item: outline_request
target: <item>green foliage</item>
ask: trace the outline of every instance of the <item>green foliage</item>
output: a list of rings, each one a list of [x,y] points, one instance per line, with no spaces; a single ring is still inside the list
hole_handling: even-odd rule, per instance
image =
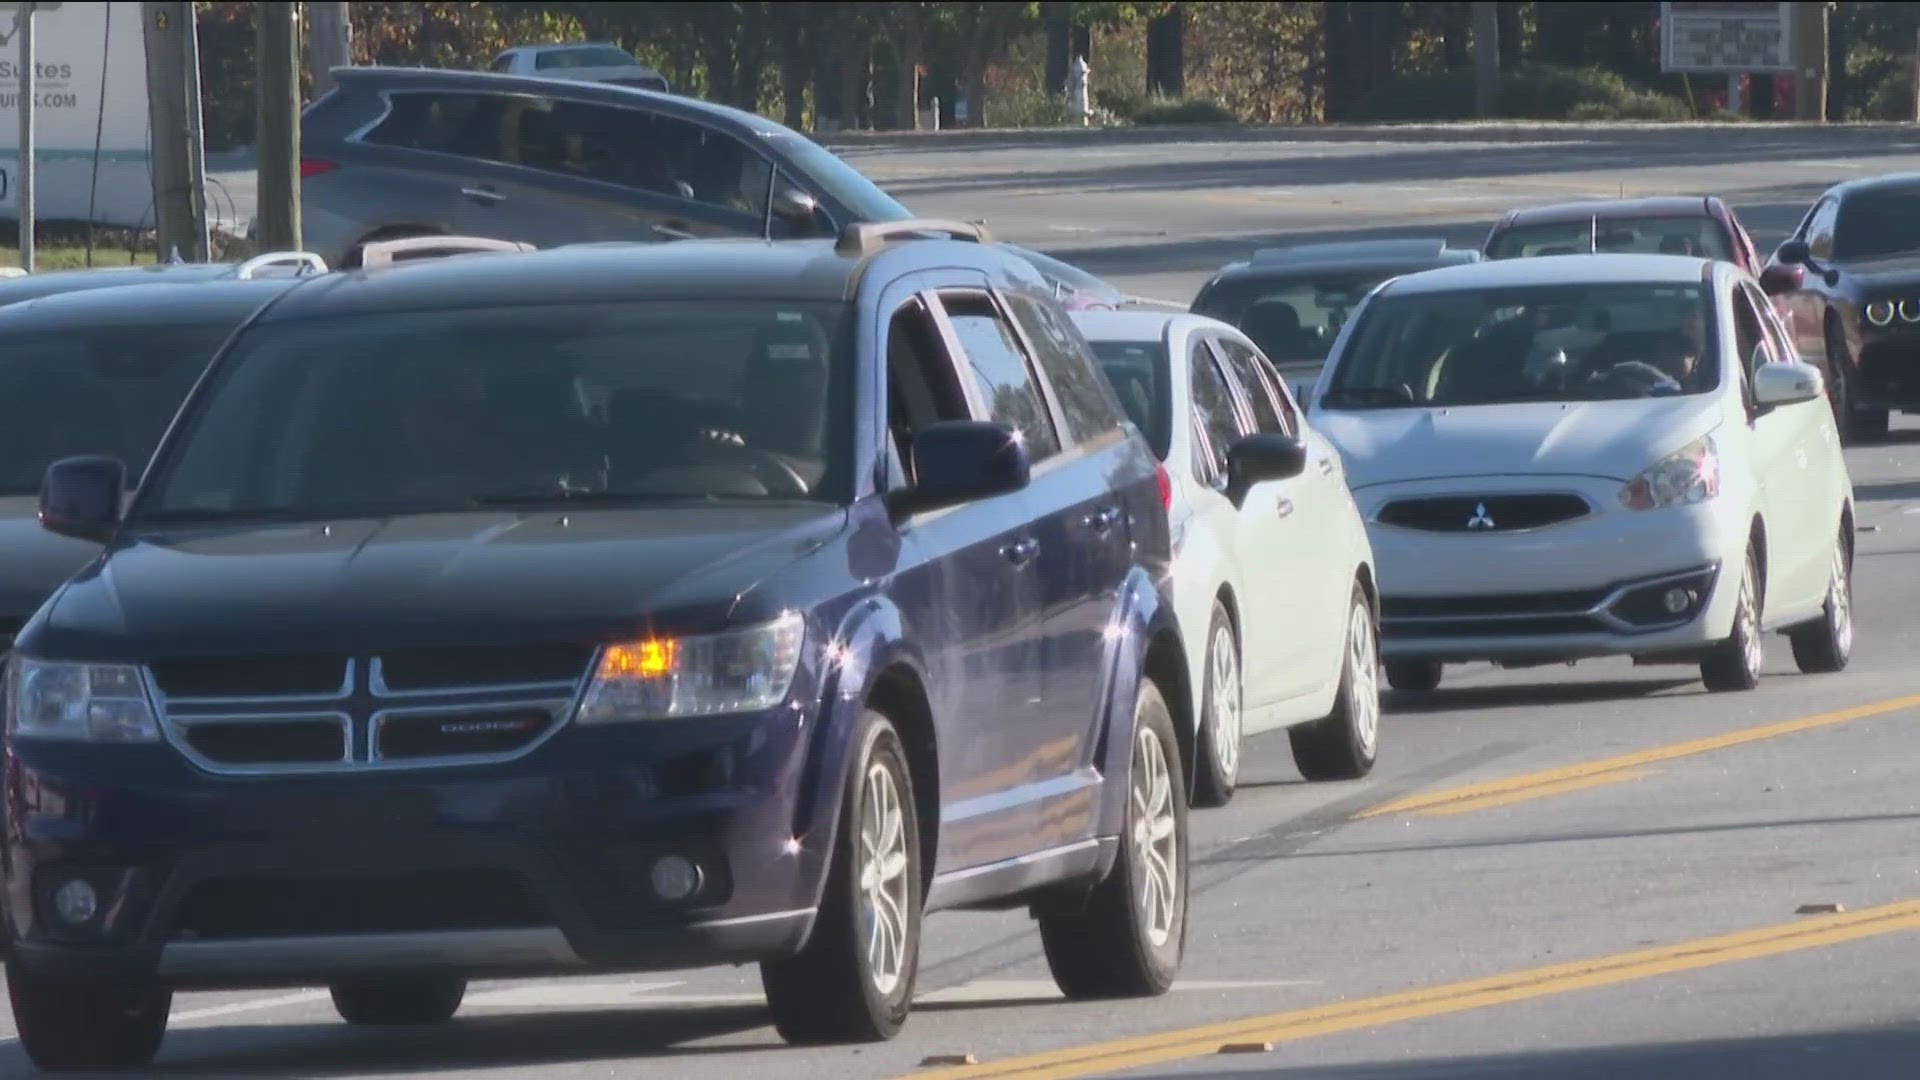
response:
[[[1180,125],[1234,123],[1239,118],[1218,101],[1204,98],[1185,98],[1154,95],[1140,102],[1130,113],[1120,114],[1125,119],[1137,125]]]
[[[1502,72],[1496,110],[1500,118],[1546,120],[1684,120],[1691,116],[1685,102],[1630,86],[1619,75],[1599,68],[1568,68],[1539,64],[1527,64]],[[1352,120],[1378,122],[1434,122],[1473,119],[1476,114],[1475,76],[1471,70],[1402,76],[1374,89],[1355,103]]]

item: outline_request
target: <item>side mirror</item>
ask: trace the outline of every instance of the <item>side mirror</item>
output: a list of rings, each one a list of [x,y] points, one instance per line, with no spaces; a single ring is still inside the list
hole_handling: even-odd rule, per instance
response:
[[[977,421],[945,421],[931,425],[913,436],[911,448],[913,485],[888,494],[888,508],[899,514],[921,513],[1019,491],[1030,482],[1030,456],[1018,432],[1009,424]]]
[[[1258,483],[1290,479],[1298,476],[1305,470],[1307,449],[1304,441],[1273,433],[1248,435],[1232,445],[1228,451],[1228,484],[1230,496],[1237,505],[1250,487]]]
[[[1759,283],[1763,291],[1771,296],[1775,296],[1796,291],[1803,286],[1805,271],[1804,265],[1777,262],[1764,268],[1759,278]]]
[[[50,465],[45,476],[39,500],[38,517],[42,527],[54,533],[79,539],[102,542],[111,537],[120,519],[125,482],[125,468],[118,459],[104,456],[81,456],[59,460]]]
[[[813,221],[819,208],[819,203],[812,195],[788,185],[777,188],[773,196],[772,208],[775,216],[793,223],[808,224]]]
[[[1823,375],[1819,367],[1799,362],[1777,362],[1758,365],[1753,372],[1753,392],[1756,404],[1764,410],[1812,401],[1821,397],[1825,391]]]
[[[1811,259],[1811,251],[1806,241],[1798,239],[1789,239],[1776,248],[1775,257],[1779,264],[1794,265],[1807,265]]]

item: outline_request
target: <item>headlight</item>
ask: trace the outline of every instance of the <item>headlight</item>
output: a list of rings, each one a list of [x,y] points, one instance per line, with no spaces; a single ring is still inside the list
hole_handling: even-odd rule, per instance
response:
[[[713,635],[685,637],[653,637],[606,646],[576,718],[581,724],[718,715],[767,709],[785,700],[800,659],[805,620],[795,612],[760,626]]]
[[[1620,492],[1620,502],[1629,509],[1642,510],[1698,504],[1715,498],[1719,494],[1720,476],[1716,446],[1711,436],[1703,436],[1653,465],[1625,485]]]
[[[1864,310],[1865,319],[1874,326],[1885,326],[1892,322],[1895,311],[1895,304],[1889,300],[1876,300],[1866,304]]]
[[[12,737],[122,743],[159,741],[159,726],[138,667],[128,665],[67,663],[26,659],[15,654],[7,665],[6,730]]]

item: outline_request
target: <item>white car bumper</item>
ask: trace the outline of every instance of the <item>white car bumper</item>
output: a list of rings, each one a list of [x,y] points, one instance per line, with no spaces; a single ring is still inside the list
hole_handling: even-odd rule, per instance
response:
[[[1549,661],[1623,654],[1684,659],[1729,636],[1751,520],[1744,508],[1725,498],[1697,506],[1634,512],[1618,506],[1618,482],[1580,478],[1515,477],[1474,481],[1468,493],[1458,481],[1385,485],[1364,489],[1358,495],[1375,553],[1382,595],[1382,650],[1387,659]],[[1591,507],[1584,517],[1533,529],[1459,528],[1435,531],[1384,524],[1376,519],[1388,503],[1411,498],[1539,492],[1578,493]],[[1678,614],[1667,609],[1668,593],[1687,600]]]

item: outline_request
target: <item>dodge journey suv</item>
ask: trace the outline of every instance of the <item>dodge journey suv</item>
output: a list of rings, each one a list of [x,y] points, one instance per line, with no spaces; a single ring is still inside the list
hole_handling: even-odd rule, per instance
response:
[[[53,463],[40,496],[46,528],[105,545],[22,629],[6,671],[8,983],[24,1048],[42,1068],[141,1068],[157,1053],[176,988],[325,984],[348,1022],[436,1022],[454,1015],[470,978],[759,963],[775,1026],[791,1042],[876,1040],[897,1032],[912,1002],[922,914],[936,909],[1030,907],[1057,983],[1073,998],[1159,994],[1175,978],[1186,931],[1186,678],[1179,632],[1159,589],[1169,555],[1164,478],[1037,271],[969,225],[911,222],[853,227],[836,240],[606,244],[325,275],[295,285],[240,329],[195,388],[124,508],[124,463],[96,455]]]

